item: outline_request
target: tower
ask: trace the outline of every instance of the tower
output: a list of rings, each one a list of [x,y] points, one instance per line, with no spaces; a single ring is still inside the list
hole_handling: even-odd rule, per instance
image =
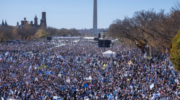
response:
[[[8,26],[7,21],[6,23],[6,19],[5,22],[4,26]]]
[[[93,34],[96,35],[97,33],[97,0],[94,0],[94,5],[93,18]]]
[[[24,27],[24,21],[22,19],[21,23],[21,27]]]
[[[30,26],[33,27],[33,21],[30,21]]]
[[[26,22],[26,16],[24,19],[24,22]]]
[[[36,20],[38,20],[37,16],[35,16],[34,21],[34,27],[37,27],[38,25],[38,21]]]
[[[41,18],[40,28],[43,24],[43,27],[46,27],[47,26],[46,21],[46,12],[42,12],[42,20]]]
[[[2,19],[2,24],[0,25],[4,26],[4,21]]]
[[[17,22],[17,26],[15,26],[19,28],[19,22]]]
[[[46,12],[42,12],[42,20],[43,18],[46,22]]]
[[[28,24],[28,20],[27,22],[26,17],[24,17],[24,25]]]
[[[19,26],[19,22],[17,22],[17,26]]]

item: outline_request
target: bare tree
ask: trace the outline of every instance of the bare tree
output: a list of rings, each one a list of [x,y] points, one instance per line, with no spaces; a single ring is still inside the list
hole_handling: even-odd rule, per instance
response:
[[[161,52],[165,51],[166,48],[171,48],[171,44],[172,40],[176,34],[180,26],[180,11],[177,11],[177,10],[174,12],[169,14],[165,14],[163,9],[157,13],[152,9],[153,10],[135,12],[134,16],[131,18],[129,18],[127,17],[122,20],[117,19],[110,25],[108,33],[109,33],[109,37],[110,36],[121,38],[125,38],[131,41],[137,45],[142,51],[143,53],[148,52],[149,48],[150,50],[150,54],[153,54],[153,52]],[[149,47],[146,46],[148,43]]]
[[[13,27],[9,26],[1,26],[0,29],[0,41],[5,41],[14,39],[13,38],[13,34],[12,33]]]

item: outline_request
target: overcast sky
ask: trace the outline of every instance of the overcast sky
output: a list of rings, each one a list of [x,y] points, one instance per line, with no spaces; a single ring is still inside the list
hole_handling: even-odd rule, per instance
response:
[[[15,25],[26,17],[27,21],[34,21],[34,18],[36,14],[38,18],[38,24],[40,24],[41,14],[42,11],[46,11],[46,14],[47,26],[58,28],[69,28],[67,29],[74,28],[79,29],[88,28],[92,28],[93,26],[93,1],[95,0],[0,0],[0,17],[1,23],[0,21],[1,24],[2,20],[6,20],[9,25]],[[169,12],[171,8],[175,5],[178,0],[98,0],[98,28],[108,28],[111,23],[116,19],[123,19],[125,16],[132,17],[135,11],[148,10],[153,9],[158,12],[162,9],[163,9],[167,12]]]

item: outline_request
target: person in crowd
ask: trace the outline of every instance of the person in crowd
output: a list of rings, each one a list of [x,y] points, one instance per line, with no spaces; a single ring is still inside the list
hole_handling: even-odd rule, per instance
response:
[[[105,48],[99,48],[97,44],[86,41],[74,44],[70,42],[63,46],[57,46],[51,43],[47,42],[39,41],[25,43],[24,42],[17,44],[1,44],[0,49],[0,97],[5,99],[10,98],[26,100],[51,100],[56,97],[66,100],[108,100],[153,100],[157,99],[178,100],[180,99],[180,85],[179,87],[180,76],[174,68],[168,58],[169,56],[163,53],[154,58],[148,58],[144,56],[139,49],[135,48],[130,48],[123,45],[117,44],[110,48],[106,48],[106,50],[111,50],[117,53],[117,57],[104,57],[102,53]]]

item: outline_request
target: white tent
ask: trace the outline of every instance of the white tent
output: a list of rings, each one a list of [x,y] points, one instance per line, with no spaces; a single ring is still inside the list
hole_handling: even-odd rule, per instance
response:
[[[82,39],[93,40],[94,40],[94,37],[85,37]]]
[[[106,57],[112,57],[110,56],[116,57],[116,52],[114,52],[110,50],[109,50],[105,52],[103,52],[103,56]]]

